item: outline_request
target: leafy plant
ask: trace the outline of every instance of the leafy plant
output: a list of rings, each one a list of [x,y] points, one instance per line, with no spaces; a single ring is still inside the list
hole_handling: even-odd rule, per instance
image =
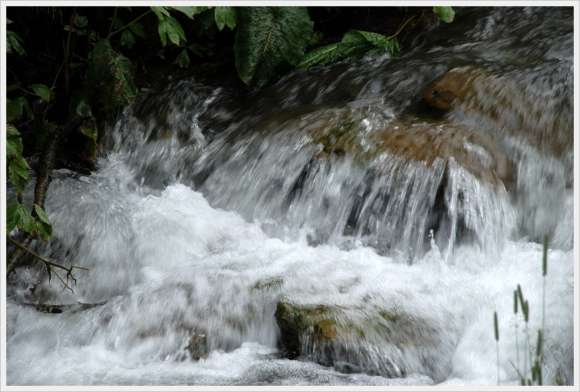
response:
[[[215,21],[217,27],[220,31],[227,27],[232,30],[236,27],[237,23],[237,17],[236,12],[234,7],[229,7],[215,7],[214,11],[214,15]]]
[[[7,145],[6,149],[8,178],[13,185],[18,193],[22,193],[29,179],[29,167],[22,155],[23,151],[23,147],[19,132],[13,125],[9,124],[7,126]]]
[[[43,101],[48,102],[50,101],[52,96],[51,89],[47,86],[43,84],[34,84],[30,86],[30,87],[35,94],[43,100]]]
[[[433,12],[437,15],[440,20],[446,23],[452,23],[455,17],[455,12],[452,7],[448,6],[434,6],[433,8]]]
[[[33,236],[38,236],[45,240],[49,239],[52,233],[52,227],[46,214],[40,205],[34,204],[32,213],[21,202],[23,192],[30,178],[29,174],[30,168],[28,164],[22,155],[23,151],[23,147],[20,135],[18,131],[12,124],[7,124],[7,143],[6,147],[8,179],[15,189],[17,194],[17,199],[8,205],[7,214],[7,232],[9,233],[15,229],[18,229]]]
[[[6,40],[7,46],[6,50],[7,54],[17,53],[19,55],[25,55],[26,53],[22,45],[22,41],[19,35],[13,31],[7,30],[6,35]],[[7,25],[9,25],[13,22],[9,19],[7,19]]]
[[[158,27],[158,31],[161,42],[163,46],[166,46],[168,42],[170,42],[179,47],[181,44],[186,42],[185,34],[179,22],[173,17],[169,13],[165,7],[153,7],[155,13],[158,18],[159,22]]]
[[[330,44],[316,49],[306,54],[298,66],[298,67],[307,69],[317,65],[324,65],[343,60],[352,57],[359,57],[367,53],[379,54],[382,53],[388,53],[393,56],[399,53],[400,48],[396,37],[388,37],[378,33],[356,30],[351,30],[345,34],[341,42]]]
[[[101,112],[108,113],[114,113],[120,110],[133,101],[137,92],[133,78],[132,64],[129,59],[113,49],[108,39],[103,39],[98,41],[88,56],[87,80],[92,89],[90,96],[90,103],[92,108],[98,108]]]
[[[285,68],[290,68],[299,64],[304,54],[304,49],[310,41],[313,31],[313,24],[306,9],[302,7],[253,7],[249,8],[241,8],[237,14],[237,30],[234,47],[236,67],[241,80],[247,84],[263,85],[275,75]]]

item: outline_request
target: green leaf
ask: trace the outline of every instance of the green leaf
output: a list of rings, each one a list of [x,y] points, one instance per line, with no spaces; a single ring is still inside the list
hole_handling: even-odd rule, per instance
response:
[[[38,205],[39,204],[34,204],[34,213],[35,211],[37,217],[40,222],[50,225],[50,222],[48,217],[46,213],[43,209],[43,208]]]
[[[186,68],[189,66],[190,62],[189,55],[188,57],[187,49],[183,49],[180,53],[176,58],[174,62],[174,64],[178,65],[181,68]]]
[[[237,30],[234,47],[236,67],[241,80],[248,84],[254,83],[260,85],[267,83],[273,76],[285,68],[297,65],[304,55],[304,49],[310,40],[313,33],[313,24],[309,17],[307,9],[303,7],[246,7],[237,9]]]
[[[437,15],[440,20],[446,23],[450,23],[454,21],[455,13],[452,7],[448,6],[434,6],[433,8],[433,12]]]
[[[40,97],[43,101],[48,102],[50,101],[51,97],[51,92],[50,88],[43,84],[34,84],[30,86],[30,87],[36,95]]]
[[[196,43],[195,42],[188,45],[188,49],[196,56],[201,57],[201,58],[211,56],[213,53],[212,49]]]
[[[131,49],[134,45],[136,42],[135,38],[133,34],[129,29],[125,29],[121,34],[120,41],[121,46],[127,47],[127,48]]]
[[[86,16],[83,16],[76,14],[74,16],[74,24],[77,28],[82,29],[86,28],[88,24],[88,20]]]
[[[7,99],[7,118],[8,122],[15,121],[21,119],[25,115],[31,118],[31,110],[28,102],[25,97],[21,96],[14,99]]]
[[[7,150],[7,155],[6,155],[8,162],[22,155],[23,147],[20,135],[17,129],[11,124],[7,124],[7,142],[6,146]]]
[[[7,31],[6,34],[6,41],[7,45],[6,52],[8,54],[16,53],[20,55],[25,55],[26,53],[22,45],[22,41],[19,35],[16,33],[12,31]]]
[[[201,13],[212,7],[202,6],[193,6],[187,7],[173,6],[168,8],[178,11],[187,16],[188,18],[193,19],[194,16]]]
[[[97,142],[98,134],[98,132],[96,128],[91,126],[82,125],[79,129],[81,133],[89,138],[93,144]]]
[[[87,84],[91,86],[88,97],[87,97],[91,108],[95,111],[95,115],[101,115],[110,116],[115,114],[127,105],[132,102],[136,95],[137,90],[134,83],[132,64],[129,59],[114,50],[111,46],[110,40],[105,39],[98,41],[88,57]]]
[[[35,230],[34,224],[34,220],[29,212],[22,204],[18,203],[14,203],[9,205],[7,211],[7,231],[9,232],[17,228],[29,233],[34,234]]]
[[[49,223],[48,225],[37,221],[34,224],[34,229],[35,233],[39,235],[43,240],[48,241],[52,235],[52,227]]]
[[[6,223],[6,227],[7,233],[9,233],[16,228],[18,219],[17,212],[17,210],[19,203],[12,203],[7,206]]]
[[[111,19],[111,24],[113,29],[119,29],[126,25],[125,24],[125,23],[122,18],[121,18],[117,15],[113,15],[113,16]]]
[[[48,240],[52,234],[52,226],[46,213],[38,204],[34,204],[34,211],[36,216],[35,229],[38,234],[45,240]]]
[[[23,192],[26,185],[29,179],[29,168],[28,164],[25,159],[21,156],[16,156],[8,162],[8,177],[10,181],[14,186],[18,192]]]
[[[128,27],[131,32],[135,35],[141,38],[143,38],[146,36],[145,31],[142,24],[138,22],[133,22],[135,23],[131,23]]]
[[[167,11],[167,7],[150,7],[157,17],[159,21],[162,21],[166,17],[170,15],[168,9]]]
[[[359,43],[361,44],[365,41],[373,46],[377,48],[382,49],[394,55],[395,50],[394,39],[383,35],[378,33],[371,32],[358,30],[352,30],[347,32],[343,38],[343,42],[348,43]]]
[[[316,65],[323,65],[342,60],[348,56],[346,52],[346,47],[339,42],[323,46],[315,49],[305,54],[302,60],[297,67],[307,69]]]
[[[341,42],[331,44],[315,49],[304,56],[298,67],[306,69],[316,65],[324,65],[343,60],[350,57],[356,57],[361,56],[372,50],[378,53],[388,53],[393,56],[397,54],[399,50],[399,46],[397,40],[377,33],[357,30],[351,30],[344,35]]]
[[[161,20],[159,22],[158,31],[162,45],[166,46],[168,40],[176,46],[180,46],[180,43],[186,41],[185,34],[179,22],[174,18],[170,16],[166,16]]]
[[[84,98],[83,98],[78,101],[78,102],[75,109],[75,113],[80,116],[83,117],[89,117],[93,116],[92,111],[90,106]]]
[[[20,137],[20,135],[18,129],[11,124],[7,124],[7,136],[10,137]]]
[[[216,25],[221,32],[225,26],[232,30],[236,27],[236,12],[234,7],[229,7],[225,6],[223,7],[215,7],[214,12],[214,16]]]

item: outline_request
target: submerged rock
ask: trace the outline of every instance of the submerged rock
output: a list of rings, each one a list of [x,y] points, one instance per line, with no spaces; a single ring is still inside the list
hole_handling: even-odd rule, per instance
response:
[[[280,331],[279,345],[284,355],[289,358],[300,358],[313,361],[326,366],[332,366],[343,372],[365,373],[393,378],[402,377],[414,373],[424,374],[436,380],[444,380],[451,371],[451,356],[446,354],[451,353],[456,343],[449,332],[441,329],[431,320],[420,319],[398,309],[383,309],[375,306],[354,308],[326,305],[300,305],[284,299],[277,304],[275,315]]]
[[[430,246],[429,234],[432,230],[439,246],[450,251],[458,240],[496,247],[510,234],[512,215],[506,189],[512,182],[513,173],[509,159],[491,137],[445,120],[437,121],[397,115],[386,106],[376,102],[337,108],[312,108],[308,111],[288,111],[253,122],[246,132],[234,132],[205,166],[214,166],[213,171],[203,184],[204,192],[217,200],[216,205],[242,211],[248,219],[281,220],[295,227],[312,227],[308,237],[311,244],[343,241],[345,235],[386,253],[396,250],[410,262]]]
[[[363,165],[368,165],[374,160],[385,154],[392,155],[407,161],[419,162],[431,168],[436,161],[447,162],[452,159],[461,167],[486,183],[497,184],[501,182],[508,186],[513,180],[514,173],[510,160],[492,136],[469,129],[462,125],[445,120],[426,120],[411,116],[403,116],[395,118],[394,114],[384,113],[378,108],[351,109],[353,108],[331,109],[326,108],[304,113],[296,112],[282,114],[256,125],[259,132],[269,134],[290,131],[304,135],[306,139],[301,148],[315,147],[317,151],[315,157],[319,159],[328,159],[334,157],[348,157]]]

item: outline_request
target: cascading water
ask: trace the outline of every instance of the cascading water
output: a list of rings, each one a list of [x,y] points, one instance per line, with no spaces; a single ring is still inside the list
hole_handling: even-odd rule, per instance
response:
[[[516,385],[520,379],[510,363],[523,355],[523,345],[516,354],[512,292],[520,283],[531,307],[530,332],[539,328],[542,299],[541,238],[548,233],[552,238],[546,282],[545,382],[573,383],[573,315],[572,36],[572,10],[521,9],[465,10],[462,35],[461,18],[448,28],[451,40],[428,42],[398,59],[363,59],[360,63],[296,72],[241,104],[225,90],[182,81],[128,109],[110,134],[109,150],[90,177],[59,170],[51,184],[46,206],[55,230],[54,240],[38,252],[90,269],[78,272],[74,294],[42,279],[42,271],[24,267],[10,277],[7,308],[8,384],[382,384],[496,384],[496,358],[492,319],[496,309],[500,317],[500,381]],[[446,116],[437,118],[419,104],[425,87],[452,67],[461,87],[441,78],[433,106],[449,105]],[[59,314],[41,313],[27,303],[94,305],[61,307]],[[453,102],[441,101],[442,93],[455,95]]]

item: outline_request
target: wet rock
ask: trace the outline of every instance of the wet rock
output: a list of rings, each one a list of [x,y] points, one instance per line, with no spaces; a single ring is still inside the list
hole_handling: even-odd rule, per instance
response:
[[[302,131],[307,138],[307,143],[315,146],[318,151],[315,158],[326,159],[334,157],[349,157],[361,164],[365,165],[384,154],[395,156],[407,161],[420,162],[431,168],[436,161],[447,162],[453,159],[458,165],[486,183],[497,184],[501,182],[508,186],[513,180],[513,168],[510,160],[493,137],[467,129],[465,126],[445,120],[425,120],[410,116],[395,118],[382,114],[377,119],[377,114],[366,110],[347,109],[321,109],[280,123],[271,120],[265,125],[267,130],[269,126],[280,129],[292,129]]]
[[[496,132],[501,136],[509,136],[529,142],[538,149],[558,156],[572,149],[573,140],[572,82],[566,64],[548,64],[541,67],[533,66],[500,72],[473,66],[453,68],[427,86],[423,93],[423,99],[428,105],[441,110],[455,112],[458,120],[465,121],[476,119],[478,124],[485,130]]]
[[[205,333],[198,331],[193,331],[189,339],[187,344],[186,349],[191,359],[196,360],[207,357],[209,351],[208,348],[207,336]]]
[[[446,121],[438,122],[419,122],[397,121],[390,124],[376,136],[379,140],[378,151],[387,151],[409,160],[420,161],[431,167],[437,159],[447,162],[453,159],[458,165],[486,183],[496,184],[501,182],[508,186],[513,180],[513,166],[511,161],[492,138],[478,133],[469,131],[463,127]]]
[[[273,277],[271,278],[261,279],[252,286],[251,290],[260,292],[264,291],[279,290],[284,283],[283,278],[279,277]]]
[[[332,366],[344,373],[364,373],[389,377],[403,377],[412,373],[426,374],[436,380],[444,380],[451,372],[451,356],[445,353],[451,353],[456,343],[448,331],[443,331],[431,320],[420,319],[395,308],[391,309],[384,309],[374,306],[354,308],[326,305],[300,305],[283,298],[277,305],[275,315],[280,331],[279,346],[286,357],[310,360],[326,366]]]
[[[316,224],[308,235],[308,242],[313,245],[335,241],[343,241],[345,235],[359,240],[383,253],[397,250],[410,262],[430,247],[430,232],[434,233],[436,243],[449,254],[456,242],[473,242],[483,247],[496,246],[510,234],[512,215],[506,190],[514,179],[510,160],[492,137],[446,120],[427,120],[408,115],[399,117],[387,106],[375,103],[337,108],[311,107],[308,112],[288,111],[256,121],[246,134],[232,133],[231,138],[212,159],[218,168],[203,185],[209,194],[220,200],[220,204],[251,214],[253,218],[286,220],[298,227],[313,221],[312,213],[316,214]],[[224,188],[232,193],[246,195],[240,200],[224,195]],[[225,177],[235,179],[226,183],[222,181]]]

